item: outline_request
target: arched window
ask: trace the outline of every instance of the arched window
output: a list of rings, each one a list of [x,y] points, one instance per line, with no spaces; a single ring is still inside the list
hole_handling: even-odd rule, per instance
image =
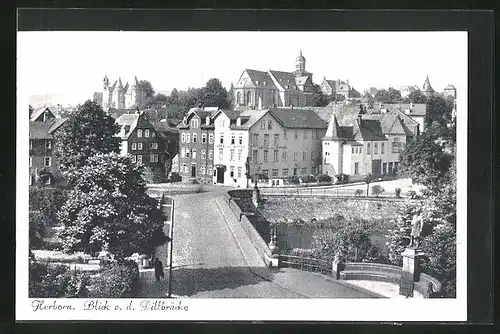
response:
[[[242,103],[241,98],[241,92],[237,92],[237,103],[240,104]]]
[[[251,91],[247,92],[247,104],[250,105],[251,103],[251,92],[249,92]]]

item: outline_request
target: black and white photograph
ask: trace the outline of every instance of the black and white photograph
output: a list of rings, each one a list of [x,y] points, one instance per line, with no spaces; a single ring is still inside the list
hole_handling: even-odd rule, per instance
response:
[[[17,33],[17,190],[17,229],[16,316],[22,319],[223,320],[465,320],[467,253],[467,31],[21,31]]]

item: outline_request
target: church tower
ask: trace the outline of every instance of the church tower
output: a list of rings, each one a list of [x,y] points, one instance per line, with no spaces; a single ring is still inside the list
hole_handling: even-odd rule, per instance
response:
[[[110,106],[110,102],[112,94],[112,92],[110,92],[109,80],[106,74],[103,80],[103,89],[102,106],[104,110],[108,110]]]
[[[434,95],[434,91],[435,92],[430,83],[428,76],[427,76],[425,81],[423,87],[422,93],[428,98],[432,97]]]
[[[306,60],[304,56],[303,57],[302,52],[300,49],[300,53],[299,55],[296,59],[296,71],[295,69],[296,76],[303,76],[304,73],[306,73],[305,64],[306,64]]]

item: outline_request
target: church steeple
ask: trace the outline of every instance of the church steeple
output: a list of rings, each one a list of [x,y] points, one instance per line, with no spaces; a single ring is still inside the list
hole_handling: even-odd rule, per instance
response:
[[[305,58],[302,54],[302,50],[301,49],[299,55],[296,59],[296,72],[298,73],[302,73],[306,71],[305,68],[306,59]]]
[[[433,95],[434,94],[434,90],[431,85],[429,79],[428,75],[427,74],[423,87],[423,91],[422,91],[425,96],[429,97]]]
[[[332,112],[332,114],[330,118],[327,130],[323,139],[324,140],[339,141],[342,137],[341,132],[336,116],[334,112]]]

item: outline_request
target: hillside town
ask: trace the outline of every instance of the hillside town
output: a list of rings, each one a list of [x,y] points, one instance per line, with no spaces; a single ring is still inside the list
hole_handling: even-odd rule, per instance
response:
[[[452,244],[455,237],[455,170],[457,91],[452,84],[435,91],[427,74],[422,72],[422,82],[400,87],[372,87],[362,92],[355,90],[356,83],[346,78],[315,78],[306,68],[306,52],[300,51],[288,69],[242,69],[227,90],[217,78],[210,79],[204,87],[155,94],[154,84],[143,78],[110,78],[105,74],[88,101],[74,101],[75,106],[29,105],[30,264],[30,291],[34,296],[55,297],[124,297],[128,296],[214,298],[226,297],[303,298],[317,296],[320,289],[326,298],[389,297],[455,297],[455,248],[443,245],[443,235]],[[53,278],[66,271],[53,272],[47,264],[74,264],[81,274],[65,287],[43,287],[41,271]],[[122,294],[105,282],[131,266],[130,285]],[[175,204],[175,227],[167,209],[170,198]],[[310,271],[330,276],[331,284],[310,275]],[[408,258],[421,258],[423,265],[409,268]],[[362,264],[380,263],[379,273]],[[335,283],[339,279],[349,283],[350,287]]]

